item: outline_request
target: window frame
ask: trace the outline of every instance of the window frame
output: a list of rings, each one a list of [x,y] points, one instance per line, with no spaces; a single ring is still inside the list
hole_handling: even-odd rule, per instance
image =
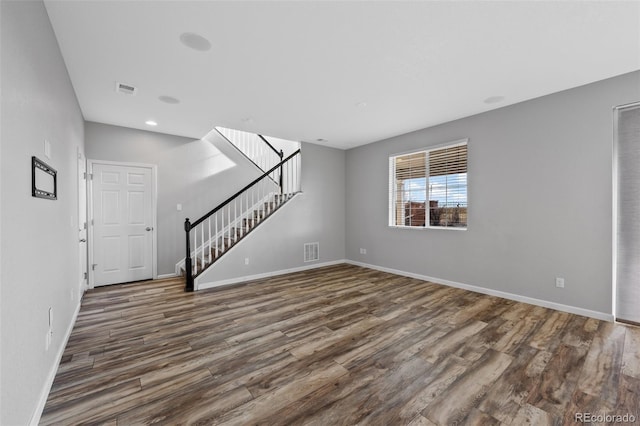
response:
[[[393,154],[389,156],[388,163],[389,167],[388,192],[388,228],[426,230],[432,229],[441,230],[464,231],[468,230],[469,225],[468,221],[469,191],[469,156],[468,152],[469,142],[469,137],[452,141],[408,151]],[[433,226],[428,219],[429,215],[429,208],[427,204],[429,197],[429,153],[435,151],[447,148],[452,148],[467,145],[467,181],[466,185],[467,207],[467,222],[464,227],[444,226]],[[396,225],[396,204],[395,200],[397,193],[395,186],[395,179],[396,175],[395,160],[399,157],[415,154],[423,152],[426,154],[426,189],[425,212],[427,219],[424,226],[418,226]]]

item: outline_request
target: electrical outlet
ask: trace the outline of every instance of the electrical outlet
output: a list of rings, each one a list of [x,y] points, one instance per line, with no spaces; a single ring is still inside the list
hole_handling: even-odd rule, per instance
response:
[[[245,265],[249,265],[249,258],[245,258]]]
[[[558,277],[556,277],[556,287],[559,288],[564,288],[565,282],[564,278]]]
[[[367,254],[367,250],[364,248],[360,248],[360,254]]]

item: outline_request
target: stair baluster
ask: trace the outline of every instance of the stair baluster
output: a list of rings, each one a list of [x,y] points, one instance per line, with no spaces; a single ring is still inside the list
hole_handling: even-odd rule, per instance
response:
[[[183,263],[183,267],[186,278],[186,291],[195,291],[195,279],[225,253],[289,200],[300,190],[300,185],[298,173],[298,162],[301,154],[299,149],[272,167],[244,188],[196,221],[192,222],[187,218],[184,225],[186,238],[186,255]],[[214,221],[212,234],[211,220]],[[193,250],[191,243],[193,238]]]

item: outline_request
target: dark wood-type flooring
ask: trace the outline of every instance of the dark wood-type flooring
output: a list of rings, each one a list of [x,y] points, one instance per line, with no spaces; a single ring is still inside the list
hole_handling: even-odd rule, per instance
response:
[[[508,424],[517,425],[572,424],[575,412],[640,416],[640,329],[624,326],[349,265],[339,265],[217,289],[184,294],[182,280],[174,279],[105,287],[86,292],[77,321],[65,351],[40,423],[45,424],[190,424],[341,425],[363,424],[383,425]]]

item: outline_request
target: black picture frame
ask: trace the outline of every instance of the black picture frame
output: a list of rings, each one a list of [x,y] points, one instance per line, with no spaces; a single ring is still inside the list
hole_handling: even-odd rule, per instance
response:
[[[57,171],[50,166],[34,156],[32,156],[32,196],[34,197],[52,200],[57,200]]]

